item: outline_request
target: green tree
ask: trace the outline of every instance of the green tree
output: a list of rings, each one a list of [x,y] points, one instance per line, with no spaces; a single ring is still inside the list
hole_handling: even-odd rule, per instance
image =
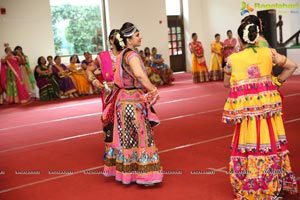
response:
[[[62,6],[51,6],[52,22],[53,25],[54,39],[56,53],[60,54],[59,50],[63,48],[64,45],[67,45],[68,51],[70,53],[82,54],[84,51],[97,52],[102,49],[103,39],[101,28],[102,27],[101,20],[100,6],[76,6],[67,4]],[[58,24],[67,20],[68,23],[66,29],[64,30],[58,30]],[[64,44],[62,36],[67,42],[67,44]],[[62,35],[62,31],[65,33]]]

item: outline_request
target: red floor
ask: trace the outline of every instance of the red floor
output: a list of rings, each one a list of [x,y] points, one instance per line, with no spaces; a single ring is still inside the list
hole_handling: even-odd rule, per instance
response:
[[[145,188],[134,184],[126,186],[114,181],[113,178],[106,178],[99,174],[86,174],[85,171],[90,170],[101,174],[103,162],[103,140],[100,119],[101,105],[99,97],[93,96],[67,100],[60,100],[53,102],[42,102],[36,101],[26,105],[0,105],[0,200],[64,200],[125,199],[190,200],[233,200],[229,178],[226,172],[230,153],[229,148],[233,126],[222,124],[220,120],[223,106],[228,91],[223,88],[222,82],[214,82],[199,84],[192,84],[190,73],[176,75],[176,80],[173,85],[160,87],[161,100],[155,107],[161,120],[161,125],[155,129],[155,140],[160,152],[161,161],[166,173],[163,183],[157,187]],[[299,148],[300,108],[297,104],[300,99],[300,76],[294,76],[281,89],[284,95],[284,109],[286,120],[286,129],[291,155],[292,168],[299,182],[300,176],[300,153]],[[40,173],[34,175],[20,174],[29,171],[35,171]],[[297,195],[296,197],[284,198],[290,200],[300,199]],[[208,172],[208,174],[194,174],[199,171]],[[48,174],[56,171],[62,172],[64,174]]]

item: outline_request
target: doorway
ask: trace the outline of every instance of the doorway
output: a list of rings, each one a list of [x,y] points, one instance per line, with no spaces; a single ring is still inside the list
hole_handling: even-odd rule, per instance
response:
[[[185,52],[185,47],[183,23],[182,6],[182,0],[166,0],[166,10],[168,25],[168,44],[170,60],[170,66],[174,72],[186,71]]]

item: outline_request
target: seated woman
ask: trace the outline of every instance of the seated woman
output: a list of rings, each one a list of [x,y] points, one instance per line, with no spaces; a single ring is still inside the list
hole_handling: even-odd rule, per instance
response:
[[[82,59],[81,66],[85,71],[88,67],[89,66],[94,64],[94,62],[92,56],[93,55],[89,52],[84,52],[84,56],[85,58],[83,61]]]
[[[90,52],[84,52],[84,55],[85,59],[81,61],[81,67],[86,71],[88,69],[93,69],[93,72],[96,78],[101,82],[102,82],[102,78],[101,71],[100,67],[97,62],[97,57],[94,61]],[[99,94],[101,92],[100,89],[92,85],[92,89],[95,94]]]
[[[151,67],[155,67],[159,72],[159,74],[164,84],[168,84],[174,81],[173,75],[173,71],[172,70],[168,65],[164,64],[164,59],[163,59],[161,54],[157,54],[157,50],[154,46],[152,49],[151,62]]]
[[[142,50],[140,53],[140,55],[143,61],[145,67],[147,71],[147,74],[152,84],[157,85],[155,86],[163,85],[163,82],[159,75],[159,70],[157,68],[153,67],[150,66],[151,62],[151,56],[150,49],[151,48],[147,47],[144,49],[144,53]]]
[[[41,101],[54,100],[59,98],[59,86],[53,75],[53,73],[51,67],[46,65],[46,59],[42,56],[38,58],[38,65],[35,67],[34,74],[36,82],[37,85],[39,89],[39,93],[40,99]]]
[[[54,60],[53,62],[53,58],[50,54],[48,57],[47,55],[47,59],[48,63],[47,66],[51,67],[55,65]]]
[[[81,66],[76,63],[78,63],[78,59],[75,54],[70,57],[70,63],[69,68],[72,72],[72,75],[75,80],[76,84],[76,88],[80,96],[81,95],[87,95],[89,94],[90,84],[87,78],[87,75],[85,71]]]
[[[78,97],[77,92],[76,94],[77,90],[75,88],[74,84],[71,77],[71,73],[72,73],[65,65],[61,63],[61,57],[59,56],[55,56],[54,60],[55,62],[55,64],[52,68],[53,73],[58,83],[59,83],[60,93],[62,96],[66,96],[70,98],[73,98],[74,96]]]

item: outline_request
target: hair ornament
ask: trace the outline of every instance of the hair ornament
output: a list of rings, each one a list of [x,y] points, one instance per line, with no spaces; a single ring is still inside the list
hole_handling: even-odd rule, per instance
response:
[[[248,34],[249,36],[249,29],[252,25],[253,26],[255,25],[252,23],[248,24],[247,24],[244,29],[243,32],[243,37],[244,41],[245,41],[250,44],[255,44],[259,37],[259,28],[260,27],[256,26],[257,35],[256,38],[252,41],[250,40]]]
[[[125,42],[124,44],[123,37],[122,39],[119,33],[116,34],[116,39],[117,39],[121,47],[124,48],[125,46]]]

